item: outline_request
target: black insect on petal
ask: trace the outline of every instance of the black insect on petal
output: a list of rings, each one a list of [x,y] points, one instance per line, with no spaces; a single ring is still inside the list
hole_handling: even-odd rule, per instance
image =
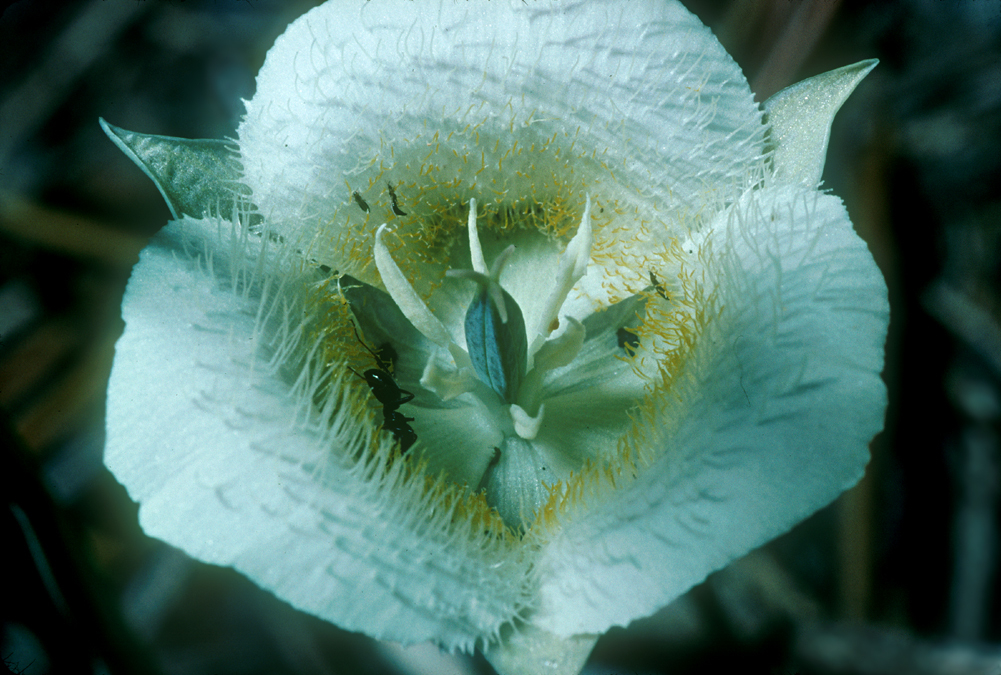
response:
[[[649,271],[649,276],[652,286],[658,295],[665,300],[670,300],[665,288],[659,281],[652,270]]]
[[[381,369],[392,374],[395,374],[395,365],[398,358],[397,352],[390,343],[386,342],[377,348],[374,353],[378,366]]]
[[[405,216],[408,214],[401,210],[398,204],[398,198],[395,191],[394,187],[391,183],[387,183],[388,190],[390,195],[392,205],[392,209],[395,215],[400,216]]]
[[[409,449],[417,440],[417,434],[409,424],[415,418],[407,417],[397,410],[391,409],[387,406],[384,410],[383,415],[383,429],[393,434],[394,438],[400,445],[400,455],[405,454]]]
[[[391,408],[394,410],[401,405],[414,399],[415,395],[408,391],[401,389],[389,373],[380,369],[370,369],[363,372],[363,377],[372,390],[373,395],[387,410]]]
[[[400,406],[409,402],[415,398],[414,394],[399,387],[390,371],[394,368],[397,355],[392,346],[387,343],[379,347],[377,351],[373,351],[361,338],[354,326],[357,339],[376,360],[379,367],[369,369],[359,375],[354,369],[349,367],[355,374],[363,378],[371,389],[372,394],[383,407],[383,422],[382,429],[391,433],[400,445],[400,453],[404,455],[417,439],[417,434],[409,424],[415,418],[407,417],[398,410]]]

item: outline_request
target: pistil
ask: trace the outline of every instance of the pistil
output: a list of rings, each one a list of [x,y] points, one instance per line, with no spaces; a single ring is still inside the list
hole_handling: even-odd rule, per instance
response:
[[[433,356],[428,361],[421,380],[422,385],[447,400],[468,392],[478,392],[481,398],[484,384],[507,405],[510,418],[503,426],[511,428],[523,439],[534,439],[543,421],[544,409],[540,397],[542,378],[545,371],[571,363],[583,344],[585,333],[583,325],[573,317],[565,317],[568,326],[556,338],[548,339],[558,321],[559,312],[573,286],[585,275],[593,241],[590,223],[590,199],[587,195],[580,226],[559,260],[555,284],[547,300],[529,346],[522,312],[516,301],[500,285],[500,276],[515,247],[509,246],[487,267],[478,235],[476,201],[471,198],[467,224],[472,270],[447,270],[448,277],[472,280],[481,287],[468,308],[464,325],[466,350],[454,342],[446,328],[421,299],[394,261],[384,241],[387,225],[379,227],[375,239],[375,262],[388,292],[408,320],[428,339],[452,355],[454,367]],[[484,400],[493,409],[496,402]]]

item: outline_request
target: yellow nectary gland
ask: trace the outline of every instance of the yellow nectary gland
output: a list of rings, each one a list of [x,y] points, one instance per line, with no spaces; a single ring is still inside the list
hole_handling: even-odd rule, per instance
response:
[[[371,271],[370,252],[366,245],[375,229],[385,223],[393,224],[400,239],[407,239],[407,253],[424,264],[432,263],[451,246],[455,233],[462,231],[470,198],[479,200],[481,229],[502,235],[529,228],[555,238],[567,237],[578,226],[580,201],[587,192],[595,196],[594,227],[601,230],[614,217],[639,223],[645,217],[635,211],[638,190],[619,181],[616,171],[627,177],[624,157],[618,166],[609,165],[610,148],[596,144],[593,136],[584,127],[566,128],[560,116],[537,110],[524,110],[515,100],[506,105],[478,103],[461,110],[443,111],[421,129],[414,129],[413,120],[385,120],[377,143],[351,148],[358,161],[344,172],[343,190],[333,196],[336,206],[324,216],[321,232],[312,244],[312,255],[336,269],[347,270],[365,281],[365,270]]]

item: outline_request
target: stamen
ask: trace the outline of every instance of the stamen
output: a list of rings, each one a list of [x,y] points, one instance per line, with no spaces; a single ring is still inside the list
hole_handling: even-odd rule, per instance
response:
[[[540,317],[537,329],[533,337],[533,344],[529,352],[534,353],[542,341],[552,332],[550,328],[558,317],[558,314],[570,291],[579,279],[585,275],[593,241],[590,223],[590,199],[589,194],[586,199],[585,209],[577,232],[571,240],[559,262],[559,266],[556,276],[556,284],[545,305],[545,310]]]
[[[386,289],[401,311],[416,329],[432,342],[454,353],[454,343],[446,328],[431,312],[414,290],[393,259],[382,239],[388,225],[384,224],[376,231],[374,253],[376,265]]]

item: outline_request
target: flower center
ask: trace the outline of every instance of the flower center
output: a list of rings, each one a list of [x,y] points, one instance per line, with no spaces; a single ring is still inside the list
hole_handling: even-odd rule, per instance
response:
[[[590,201],[588,197],[580,226],[561,259],[555,281],[529,346],[522,311],[515,300],[500,285],[500,275],[505,263],[515,250],[513,245],[502,251],[488,271],[478,236],[475,199],[470,201],[468,225],[472,270],[448,270],[447,276],[474,281],[480,287],[467,310],[464,324],[466,349],[455,343],[446,329],[419,297],[394,261],[382,239],[388,227],[384,225],[376,232],[375,261],[388,291],[404,315],[427,339],[453,356],[454,367],[444,366],[432,356],[427,363],[420,383],[445,401],[467,392],[474,394],[497,415],[502,426],[511,427],[520,438],[530,440],[535,437],[544,417],[544,406],[540,399],[542,372],[570,363],[582,345],[584,330],[579,322],[567,316],[570,325],[557,339],[548,339],[568,294],[578,280],[585,275],[592,241],[590,222]]]
[[[511,244],[487,266],[479,236],[475,198],[469,202],[468,233],[471,269],[448,270],[445,278],[473,286],[460,330],[453,319],[441,320],[420,296],[395,261],[385,241],[391,229],[383,224],[375,234],[374,259],[388,295],[347,277],[341,283],[351,309],[369,339],[386,342],[398,356],[399,388],[415,396],[393,408],[394,419],[412,421],[418,444],[414,448],[432,468],[442,470],[454,481],[485,492],[487,500],[513,529],[528,529],[555,487],[589,462],[604,464],[612,460],[616,442],[630,427],[629,413],[643,397],[645,380],[632,367],[649,292],[635,295],[580,320],[564,311],[569,294],[588,271],[593,241],[588,196],[578,230],[556,262],[553,277],[540,282],[548,286],[528,313],[505,288],[500,279],[520,252]],[[410,426],[391,426],[388,417],[383,429],[410,433]],[[534,270],[534,265],[521,260],[519,270]]]

